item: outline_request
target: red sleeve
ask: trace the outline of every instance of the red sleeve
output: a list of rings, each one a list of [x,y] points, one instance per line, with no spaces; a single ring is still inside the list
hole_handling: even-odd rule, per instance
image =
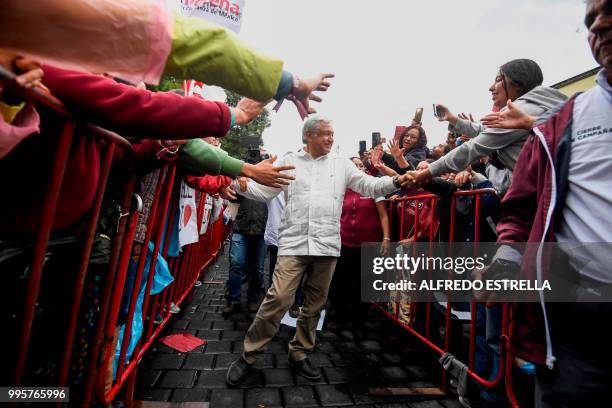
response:
[[[498,243],[506,243],[527,242],[529,234],[533,225],[537,207],[538,182],[540,149],[540,142],[532,135],[524,144],[517,160],[512,177],[512,182],[501,203],[501,218],[497,226],[498,238]]]
[[[223,103],[207,101],[196,97],[184,97],[170,92],[153,92],[118,83],[111,79],[102,76],[67,70],[45,65],[43,81],[53,95],[60,99],[72,110],[95,124],[124,135],[160,139],[187,139],[210,136],[223,137],[229,130],[231,123],[231,116],[228,106]]]
[[[146,139],[140,142],[132,144],[133,154],[129,154],[120,147],[116,147],[113,159],[113,166],[119,171],[125,174],[130,174],[134,172],[140,175],[144,175],[164,166],[168,162],[164,158],[160,159],[157,158],[157,152],[162,148],[157,140]]]
[[[230,185],[232,178],[225,176],[215,176],[211,175],[199,176],[185,175],[184,178],[185,182],[191,187],[201,192],[204,192],[211,195],[216,193],[222,188],[226,187]]]

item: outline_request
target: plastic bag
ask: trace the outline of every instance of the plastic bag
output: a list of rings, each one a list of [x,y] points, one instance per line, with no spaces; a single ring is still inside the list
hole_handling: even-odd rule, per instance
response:
[[[152,254],[154,247],[153,242],[149,242],[149,249],[147,252],[147,257],[140,284],[140,289],[136,304],[130,339],[126,354],[126,364],[130,359],[135,347],[141,336],[143,331],[142,308],[151,260]],[[150,290],[150,294],[154,295],[158,294],[166,288],[174,279],[170,273],[168,265],[165,259],[158,253],[154,278]],[[125,325],[122,325],[119,332],[113,367],[113,378],[115,378],[125,330]],[[136,264],[132,263],[129,268],[134,268],[135,273]]]

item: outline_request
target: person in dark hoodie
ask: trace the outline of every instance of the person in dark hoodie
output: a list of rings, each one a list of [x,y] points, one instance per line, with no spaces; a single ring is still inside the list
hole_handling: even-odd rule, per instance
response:
[[[428,169],[413,173],[413,181],[420,184],[431,178],[445,173],[462,171],[474,160],[483,156],[496,156],[501,165],[513,172],[519,153],[530,132],[523,129],[510,129],[488,128],[479,123],[459,118],[453,114],[444,105],[436,105],[441,120],[449,122],[457,132],[472,137],[469,141],[462,144],[431,164]],[[507,109],[506,104],[508,100],[512,100],[516,106],[533,116],[540,116],[567,99],[565,95],[553,88],[541,86],[543,79],[542,71],[536,62],[528,59],[516,59],[503,64],[495,78],[494,82],[489,89],[495,106],[503,110]]]
[[[390,153],[382,152],[382,145],[380,145],[382,163],[397,174],[403,174],[408,171],[416,169],[419,163],[427,158],[429,151],[427,147],[427,138],[424,129],[419,125],[411,125],[403,130],[399,138],[389,143],[388,146]],[[391,175],[391,173],[384,173],[382,174]]]
[[[391,151],[400,167],[407,167],[402,165],[404,161],[411,165],[415,170],[419,163],[427,158],[428,153],[426,133],[421,126],[414,125],[406,128],[402,133],[398,141],[399,152],[394,147]]]

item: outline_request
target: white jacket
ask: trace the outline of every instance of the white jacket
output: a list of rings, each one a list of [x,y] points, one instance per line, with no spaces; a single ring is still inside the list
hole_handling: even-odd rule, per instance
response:
[[[286,205],[282,215],[279,230],[279,255],[339,256],[341,243],[340,236],[340,219],[345,192],[347,188],[366,196],[375,197],[387,195],[397,189],[394,185],[392,178],[387,176],[378,178],[370,176],[359,170],[349,159],[326,155],[315,159],[308,153],[302,150],[296,153],[288,153],[279,161],[278,165],[295,165],[295,170],[287,172],[296,178],[281,189],[268,187],[249,180],[247,192],[240,192],[236,180],[233,186],[240,194],[248,198],[268,202],[282,191],[284,192]]]

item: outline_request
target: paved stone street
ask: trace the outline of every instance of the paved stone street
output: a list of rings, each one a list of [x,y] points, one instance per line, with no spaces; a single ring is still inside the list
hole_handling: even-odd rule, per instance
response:
[[[454,397],[396,396],[370,396],[368,390],[375,387],[434,387],[428,369],[432,363],[431,357],[416,346],[409,336],[401,331],[374,310],[364,316],[359,324],[340,326],[333,318],[333,312],[328,313],[323,330],[319,332],[316,350],[310,356],[311,362],[322,372],[322,379],[314,384],[292,373],[287,362],[287,343],[292,338],[294,329],[283,325],[257,364],[251,379],[240,388],[231,389],[226,386],[225,377],[229,364],[241,355],[243,348],[242,340],[253,316],[243,313],[236,314],[225,320],[221,313],[224,303],[224,284],[228,271],[227,249],[215,265],[211,265],[205,277],[205,284],[195,289],[191,302],[182,306],[182,311],[169,326],[163,335],[182,332],[188,332],[206,340],[206,344],[188,353],[180,353],[162,344],[154,345],[140,365],[135,399],[145,401],[204,402],[203,407],[221,408],[262,407],[319,407],[348,406],[373,407],[454,408],[460,406]]]

